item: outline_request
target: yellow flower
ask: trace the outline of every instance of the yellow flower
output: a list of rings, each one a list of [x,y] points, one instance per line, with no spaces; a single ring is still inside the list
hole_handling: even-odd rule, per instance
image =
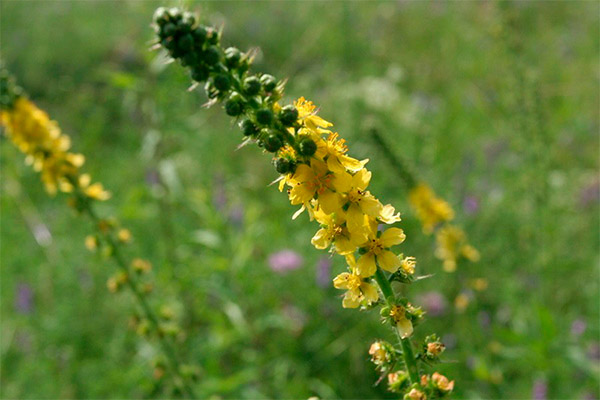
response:
[[[94,251],[97,249],[98,245],[98,240],[95,236],[89,235],[85,237],[85,246],[88,250],[93,251]]]
[[[360,161],[346,155],[348,150],[344,139],[338,139],[338,133],[331,132],[328,136],[326,140],[321,140],[317,141],[317,150],[315,154],[315,157],[326,161],[329,170],[335,173],[343,173],[347,170],[354,173],[360,171],[368,161],[368,159]]]
[[[127,243],[131,241],[131,236],[132,238],[131,232],[127,229],[123,228],[118,231],[117,236],[118,240],[122,243]]]
[[[321,227],[312,238],[311,243],[318,249],[326,249],[334,243],[336,252],[341,255],[346,255],[354,252],[360,243],[364,242],[363,238],[351,236],[344,224],[345,220],[345,213],[341,209],[333,214],[327,214],[321,210],[314,211],[314,217],[321,225]]]
[[[89,174],[84,174],[79,177],[79,186],[83,191],[86,196],[93,199],[102,201],[106,200],[110,198],[110,192],[106,191],[103,187],[101,183],[95,183],[90,185],[91,181],[91,178]]]
[[[307,100],[303,97],[301,97],[294,102],[295,107],[298,111],[298,120],[308,128],[312,130],[318,131],[329,132],[318,128],[326,128],[334,125],[327,121],[316,115],[316,107],[311,101]]]
[[[392,273],[396,271],[401,264],[399,257],[387,249],[393,246],[402,243],[406,237],[402,229],[393,227],[388,229],[382,233],[380,237],[376,237],[372,234],[369,240],[361,246],[367,251],[358,259],[357,268],[364,276],[369,276],[375,273],[378,264],[383,269]]]
[[[413,327],[412,323],[406,316],[406,310],[404,306],[398,305],[394,305],[390,310],[390,317],[393,319],[402,338],[406,338],[413,334]]]
[[[386,204],[388,205],[383,206],[379,215],[378,216],[378,220],[386,224],[393,224],[393,223],[401,221],[400,214],[395,212],[395,208],[390,204]]]
[[[301,204],[307,206],[311,199],[317,196],[318,204],[326,214],[330,214],[335,212],[343,206],[340,193],[347,191],[350,187],[351,177],[348,173],[338,174],[331,173],[324,162],[313,159],[310,166],[306,164],[302,164],[298,165],[296,170],[292,177],[288,179],[288,183],[293,185],[289,192],[289,198],[292,205],[297,205]]]
[[[371,355],[371,360],[374,364],[379,365],[389,362],[391,358],[389,352],[385,343],[384,342],[376,341],[370,346],[369,351],[369,355]]]
[[[333,281],[334,287],[338,289],[346,289],[347,291],[343,300],[343,308],[357,308],[361,303],[365,302],[369,304],[378,300],[379,296],[376,287],[364,280],[365,277],[361,275],[355,267],[354,255],[350,255],[346,256],[348,262],[351,267],[351,272],[342,273],[335,277]]]
[[[138,272],[143,272],[141,273],[149,272],[152,268],[152,266],[150,262],[146,260],[140,258],[136,258],[132,260],[131,265],[134,270]]]
[[[435,256],[443,261],[444,269],[447,272],[451,272],[455,271],[458,257],[466,254],[470,257],[469,260],[474,261],[478,260],[479,254],[473,247],[467,244],[465,232],[453,225],[447,225],[439,230],[436,236],[436,245]]]
[[[382,205],[369,191],[365,191],[370,181],[372,173],[365,169],[362,169],[353,176],[351,182],[351,188],[348,193],[346,199],[349,204],[347,212],[347,225],[350,232],[355,233],[365,232],[369,227],[365,220],[365,215],[374,219],[381,215],[384,209]]]
[[[453,220],[454,216],[454,212],[448,203],[441,199],[436,197],[433,191],[425,183],[420,183],[412,189],[409,194],[409,200],[411,204],[415,209],[418,216],[423,226],[423,231],[426,233],[431,233],[435,227],[437,225],[441,222]]]

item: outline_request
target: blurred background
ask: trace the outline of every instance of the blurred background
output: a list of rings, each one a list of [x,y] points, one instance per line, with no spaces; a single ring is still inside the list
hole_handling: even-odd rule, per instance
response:
[[[418,258],[418,273],[436,275],[411,286],[409,296],[428,311],[427,322],[417,329],[418,339],[437,331],[448,347],[439,371],[457,381],[455,397],[474,399],[595,399],[600,396],[598,167],[599,89],[599,2],[305,2],[1,1],[1,50],[4,61],[30,96],[72,137],[74,150],[87,155],[85,170],[111,190],[114,198],[100,205],[100,214],[117,216],[134,234],[131,254],[149,258],[156,268],[156,306],[173,309],[183,327],[177,350],[202,371],[197,391],[202,398],[392,398],[368,361],[367,348],[375,338],[392,340],[388,327],[380,325],[376,313],[341,309],[340,291],[333,289],[330,279],[345,268],[341,257],[332,260],[309,244],[317,226],[304,217],[291,221],[295,208],[269,183],[277,177],[268,157],[251,145],[236,151],[242,135],[219,106],[205,110],[202,90],[186,91],[192,82],[180,65],[168,65],[152,50],[151,16],[158,5],[183,5],[199,12],[204,22],[224,27],[224,45],[260,49],[253,70],[289,78],[286,101],[305,95],[321,107],[320,115],[334,123],[355,156],[371,158],[372,192],[404,213],[401,225],[409,236],[401,250]],[[127,325],[136,305],[128,293],[110,294],[105,285],[116,266],[83,247],[92,226],[65,206],[64,197],[50,198],[16,149],[2,136],[1,143],[1,397],[6,398],[141,398],[166,396],[151,369],[159,347],[140,338]],[[367,127],[375,124],[422,179],[455,208],[458,223],[481,254],[479,263],[460,262],[455,273],[445,273],[433,253],[433,237],[424,236],[397,175],[369,137]]]

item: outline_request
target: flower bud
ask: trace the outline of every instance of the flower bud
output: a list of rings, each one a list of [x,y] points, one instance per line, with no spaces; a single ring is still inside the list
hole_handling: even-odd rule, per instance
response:
[[[280,136],[275,133],[270,133],[263,139],[265,151],[266,150],[270,152],[276,152],[282,147],[283,143],[280,137]]]
[[[234,47],[230,47],[225,50],[225,61],[226,65],[230,68],[235,68],[239,65],[241,58],[241,51]]]
[[[244,135],[245,136],[252,136],[257,134],[258,133],[258,129],[254,123],[250,120],[248,119],[244,119],[240,124],[240,128],[241,128]]]
[[[162,28],[162,36],[164,37],[168,37],[173,36],[176,32],[176,26],[172,23],[166,23]]]
[[[207,37],[208,43],[211,44],[215,45],[219,43],[219,32],[213,28],[208,28],[207,33],[208,31]]]
[[[306,137],[302,139],[301,138],[299,145],[299,151],[301,155],[306,156],[313,156],[317,149],[317,146],[315,142],[311,139],[307,137]]]
[[[218,47],[213,45],[213,46],[208,47],[204,53],[203,54],[203,58],[204,62],[208,65],[214,65],[218,63],[220,59],[220,51]]]
[[[168,10],[169,17],[170,16],[171,21],[178,21],[182,18],[181,11],[180,9],[176,7],[173,7]]]
[[[192,70],[192,79],[198,82],[203,82],[207,80],[209,76],[209,72],[207,68],[203,66],[194,66]]]
[[[184,52],[188,52],[192,49],[194,44],[194,40],[191,34],[184,34],[179,38],[177,43],[179,48]]]
[[[192,36],[194,37],[196,44],[200,46],[205,42],[207,38],[207,33],[208,35],[206,28],[203,26],[197,26],[192,32]]]
[[[267,74],[261,76],[260,81],[263,86],[265,90],[265,91],[270,92],[274,90],[277,84],[277,82],[276,78],[271,75]]]
[[[264,125],[270,125],[273,119],[273,113],[270,109],[266,108],[262,108],[264,109],[259,109],[256,113],[256,118],[258,123]]]
[[[296,121],[297,121],[298,117],[298,110],[292,105],[285,105],[287,106],[283,107],[279,114],[279,119],[282,124],[287,127],[293,126]]]
[[[219,74],[213,78],[213,83],[216,89],[223,92],[228,90],[229,89],[231,85],[229,77],[227,74]]]
[[[275,167],[277,172],[281,174],[285,174],[293,172],[295,168],[295,163],[292,161],[285,158],[278,158],[275,162]]]
[[[247,95],[253,96],[259,93],[261,89],[261,84],[258,78],[254,76],[250,76],[246,78],[245,78],[243,83],[244,91]]]
[[[167,9],[164,7],[160,7],[156,9],[154,14],[153,19],[155,23],[161,26],[165,24],[169,15]]]
[[[239,116],[243,111],[243,101],[241,97],[237,92],[233,92],[225,104],[225,110],[228,116]]]

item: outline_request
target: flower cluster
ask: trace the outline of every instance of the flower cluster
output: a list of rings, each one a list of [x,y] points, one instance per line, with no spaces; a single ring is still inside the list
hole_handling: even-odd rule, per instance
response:
[[[467,242],[466,234],[459,228],[449,223],[454,217],[454,212],[450,205],[444,200],[436,196],[432,189],[424,183],[418,183],[410,190],[409,197],[410,204],[416,211],[418,217],[421,221],[423,227],[423,231],[427,234],[432,234],[436,229],[436,247],[435,254],[438,259],[442,260],[445,272],[455,272],[459,257],[463,257],[471,261],[475,262],[479,260],[479,253],[474,247]]]
[[[402,229],[391,225],[400,221],[400,215],[391,204],[384,204],[368,190],[372,174],[365,167],[369,159],[360,160],[350,156],[345,140],[332,129],[333,124],[318,116],[316,105],[302,97],[287,105],[280,104],[285,84],[269,74],[251,74],[249,70],[252,61],[252,52],[244,53],[233,47],[222,49],[219,31],[198,24],[191,13],[175,8],[168,9],[160,7],[155,13],[154,20],[158,43],[173,58],[189,69],[196,86],[202,84],[209,99],[208,106],[221,102],[226,113],[237,120],[244,136],[244,144],[254,143],[272,155],[273,164],[279,175],[279,190],[286,193],[291,204],[299,207],[293,218],[305,212],[321,226],[310,241],[315,247],[344,257],[348,270],[336,276],[333,281],[334,288],[345,290],[342,303],[345,308],[370,307],[380,303],[386,304],[381,311],[382,320],[391,324],[398,333],[402,344],[402,350],[396,349],[389,343],[371,347],[370,353],[382,371],[387,371],[401,356],[406,368],[407,383],[420,386],[418,369],[409,338],[413,332],[413,326],[423,317],[423,312],[392,291],[391,282],[411,283],[416,264],[415,257],[404,257],[393,249],[407,238]]]
[[[136,316],[136,323],[134,327],[142,336],[151,333],[161,342],[176,382],[190,397],[194,396],[187,380],[194,377],[190,374],[185,375],[183,370],[190,367],[181,365],[165,336],[174,335],[178,332],[177,326],[171,319],[157,316],[149,307],[145,296],[154,288],[148,276],[152,265],[146,260],[136,258],[128,265],[119,250],[119,246],[130,243],[132,239],[131,231],[121,226],[115,218],[98,218],[92,206],[94,200],[105,201],[111,196],[100,183],[92,183],[89,175],[81,172],[80,168],[84,162],[84,155],[70,152],[70,138],[62,133],[57,123],[49,118],[47,113],[40,109],[32,102],[26,98],[22,90],[18,88],[6,70],[2,69],[0,73],[0,87],[2,91],[0,98],[0,123],[6,134],[18,149],[27,156],[25,161],[41,173],[42,180],[48,193],[54,195],[59,191],[70,194],[69,204],[82,214],[86,214],[93,221],[95,232],[85,238],[85,246],[91,251],[100,251],[105,257],[111,257],[117,262],[119,269],[107,282],[108,291],[116,292],[125,286],[131,290],[140,304],[143,311],[142,316]]]
[[[0,106],[0,124],[5,127],[5,131],[10,140],[26,155],[26,162],[39,172],[46,189],[51,194],[55,194],[59,190],[66,192],[71,192],[76,184],[87,197],[97,200],[107,200],[111,195],[104,189],[100,183],[91,183],[90,175],[80,174],[79,169],[84,163],[85,159],[83,155],[69,152],[71,144],[68,136],[62,133],[56,122],[49,119],[48,115],[24,96],[12,96],[6,95],[4,101]],[[1,86],[9,92],[15,93],[14,85],[11,78],[3,71],[0,76]]]

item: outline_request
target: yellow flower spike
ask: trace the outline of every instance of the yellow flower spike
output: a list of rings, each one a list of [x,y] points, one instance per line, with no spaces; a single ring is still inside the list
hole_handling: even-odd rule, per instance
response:
[[[444,270],[447,272],[454,272],[456,269],[457,260],[461,255],[470,260],[471,261],[477,261],[479,258],[479,254],[475,248],[474,248],[466,242],[466,234],[459,228],[453,225],[447,225],[440,229],[436,235],[436,245],[435,254],[437,258],[443,261]]]
[[[402,243],[406,237],[402,229],[393,227],[388,229],[378,238],[373,235],[367,242],[361,246],[367,251],[359,258],[357,265],[360,270],[367,271],[376,270],[377,263],[382,269],[394,273],[401,265],[401,261],[398,256],[387,249],[393,246]]]

